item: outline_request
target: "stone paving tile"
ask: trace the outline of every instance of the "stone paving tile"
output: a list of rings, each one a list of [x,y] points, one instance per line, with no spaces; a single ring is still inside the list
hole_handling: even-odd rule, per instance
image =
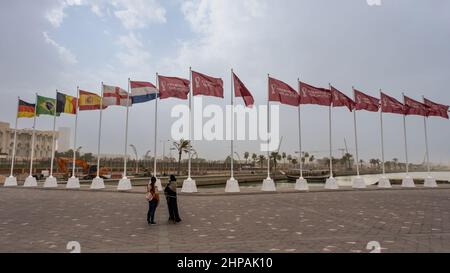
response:
[[[275,253],[314,252],[326,253],[339,252],[368,253],[367,244],[372,241],[379,242],[382,252],[450,252],[450,188],[443,188],[431,190],[353,191],[265,194],[197,196],[193,195],[182,195],[179,199],[182,222],[176,225],[167,223],[168,214],[164,197],[157,212],[158,225],[149,227],[146,223],[147,204],[143,194],[131,193],[53,190],[10,188],[0,188],[0,252],[70,252],[66,248],[68,241],[79,241],[83,252],[255,252]]]

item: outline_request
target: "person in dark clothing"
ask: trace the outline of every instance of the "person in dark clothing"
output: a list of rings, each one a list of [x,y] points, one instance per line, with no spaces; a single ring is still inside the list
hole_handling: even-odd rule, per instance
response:
[[[164,191],[165,193],[166,198],[169,212],[169,222],[177,223],[181,222],[181,221],[178,210],[177,201],[177,190],[176,179],[174,175],[171,175],[169,181],[169,182]]]
[[[155,185],[156,181],[156,177],[152,177],[150,183],[147,188],[147,192],[146,197],[149,203],[149,209],[147,215],[147,221],[149,225],[154,225],[156,224],[154,220],[155,214],[156,209],[159,203],[159,194],[156,189]]]

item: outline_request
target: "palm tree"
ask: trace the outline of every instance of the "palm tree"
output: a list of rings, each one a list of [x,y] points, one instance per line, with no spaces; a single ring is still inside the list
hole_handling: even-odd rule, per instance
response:
[[[244,159],[246,160],[246,164],[247,166],[249,156],[249,152],[245,152],[244,155]]]
[[[399,160],[396,158],[395,157],[392,161],[394,162],[394,166],[396,170],[398,167]]]
[[[309,160],[310,163],[312,163],[316,160],[315,159],[314,155],[310,155]]]
[[[188,153],[193,150],[191,144],[190,140],[179,139],[181,140],[178,142],[173,142],[173,145],[178,152],[178,169],[177,174],[180,175],[181,165],[181,159],[183,152],[186,153]]]
[[[343,157],[342,158],[343,162],[347,164],[347,168],[350,169],[351,167],[351,160],[353,157],[354,156],[348,153],[345,153]]]
[[[285,166],[286,164],[286,160],[287,156],[285,152],[282,152],[283,165]]]
[[[264,163],[266,159],[264,155],[259,155],[259,159],[260,167],[263,168],[263,163]]]
[[[272,152],[270,156],[271,160],[273,160],[274,164],[274,168],[276,172],[277,167],[277,163],[280,159],[281,161],[281,155],[277,152]]]
[[[298,160],[296,158],[292,158],[291,162],[294,166],[294,167],[298,164]]]
[[[252,158],[254,165],[255,165],[258,158],[258,155],[255,153],[252,154]]]
[[[293,159],[291,155],[289,155],[288,154],[287,159],[290,164],[292,160]]]

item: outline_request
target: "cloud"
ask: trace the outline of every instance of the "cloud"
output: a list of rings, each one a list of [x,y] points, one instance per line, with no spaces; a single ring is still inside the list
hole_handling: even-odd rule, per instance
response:
[[[117,43],[122,49],[117,55],[117,57],[122,64],[129,70],[139,70],[142,74],[142,70],[150,72],[147,70],[150,66],[151,54],[146,50],[144,45],[142,41],[133,33],[128,33],[130,34],[120,36]]]
[[[46,43],[51,45],[57,50],[60,60],[67,64],[77,64],[78,62],[76,57],[71,51],[60,45],[52,39],[49,36],[47,32],[43,32],[43,35]]]
[[[83,0],[60,0],[57,6],[51,8],[46,12],[45,16],[48,21],[56,28],[58,28],[62,23],[66,15],[63,11],[68,7],[74,6],[78,6],[83,4]]]

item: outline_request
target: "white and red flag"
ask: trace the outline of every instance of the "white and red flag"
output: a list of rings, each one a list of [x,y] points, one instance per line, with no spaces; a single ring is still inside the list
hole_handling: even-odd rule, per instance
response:
[[[341,107],[345,106],[346,107],[351,111],[355,108],[355,102],[343,93],[332,86],[331,85],[331,90],[333,107]]]
[[[383,93],[381,93],[381,108],[382,112],[388,113],[392,113],[405,115],[406,113],[406,106],[394,98],[387,95]]]
[[[103,85],[103,106],[111,106],[115,105],[120,106],[131,106],[131,97],[129,98],[128,92],[122,88],[113,86]]]
[[[449,106],[436,103],[432,101],[425,98],[424,99],[424,104],[429,107],[429,111],[428,116],[435,116],[444,118],[449,119],[448,110],[449,112]]]
[[[233,71],[233,81],[234,87],[235,97],[242,97],[247,108],[248,107],[253,107],[254,103],[254,99],[251,93],[246,87],[243,83]]]
[[[323,88],[314,87],[314,86],[307,84],[303,82],[299,82],[300,98],[300,104],[313,104],[325,106],[330,106],[332,102],[331,94],[330,90]]]
[[[212,77],[193,71],[192,70],[193,91],[193,95],[195,96],[200,95],[217,97],[224,98],[223,80],[219,78],[216,78]]]
[[[269,77],[269,101],[276,101],[282,103],[280,104],[285,104],[293,106],[298,106],[299,104],[299,97],[297,91],[287,84],[279,80]]]
[[[429,111],[429,107],[426,105],[422,103],[412,99],[406,96],[404,96],[405,108],[405,114],[407,115],[411,115],[428,116]]]
[[[190,84],[189,80],[175,77],[158,76],[159,87],[159,91],[160,99],[175,98],[186,100],[188,99],[188,95],[190,91]]]
[[[362,92],[355,89],[354,88],[355,106],[355,110],[364,110],[372,112],[378,112],[380,108],[380,100],[377,98],[368,95]]]

